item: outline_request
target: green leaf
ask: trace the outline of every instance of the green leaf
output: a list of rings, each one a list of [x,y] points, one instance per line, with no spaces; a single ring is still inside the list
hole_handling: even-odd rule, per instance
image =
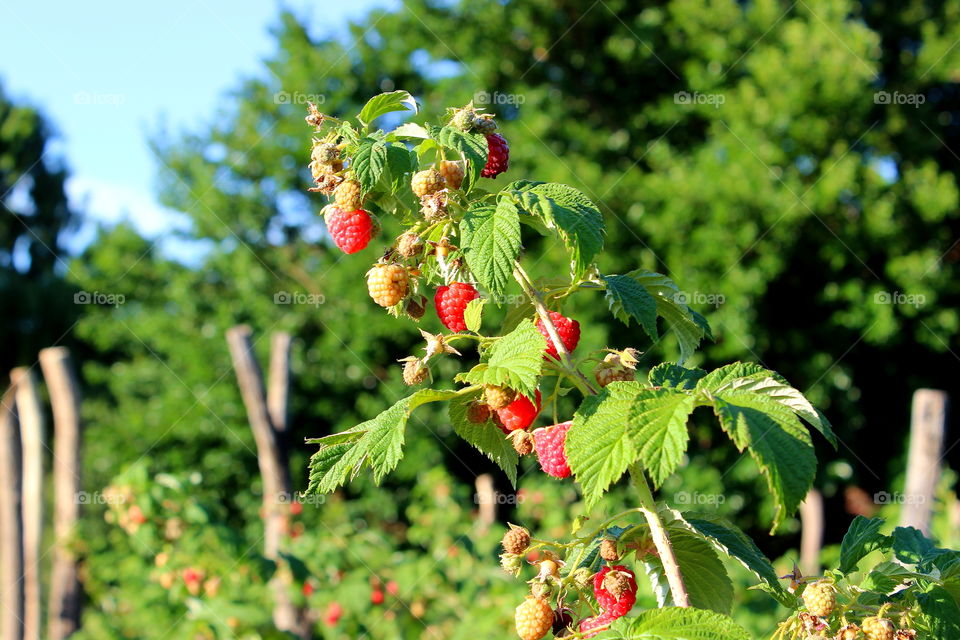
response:
[[[630,272],[628,276],[638,281],[656,301],[657,312],[676,335],[680,349],[680,358],[677,364],[682,364],[697,348],[704,337],[713,338],[709,326],[700,314],[693,311],[683,302],[678,288],[671,279],[661,274],[640,269]]]
[[[400,90],[384,93],[374,96],[367,102],[358,115],[358,119],[365,125],[369,125],[377,118],[385,114],[392,112],[411,110],[416,114],[418,111],[418,106],[416,101],[411,94],[406,91]]]
[[[461,186],[461,191],[469,192],[479,178],[487,160],[488,147],[485,135],[477,133],[468,133],[451,126],[446,126],[439,129],[434,129],[437,141],[441,145],[456,152],[465,163],[465,173],[463,182]]]
[[[780,593],[785,592],[773,565],[757,546],[752,539],[727,520],[714,514],[688,512],[682,514],[682,521],[713,543],[720,551],[737,560],[766,584],[775,592]]]
[[[546,341],[536,328],[532,321],[528,319],[522,322],[510,333],[497,340],[487,354],[487,360],[463,375],[462,379],[472,384],[506,386],[532,398],[535,393],[543,362],[543,356],[546,346]]]
[[[761,377],[769,376],[772,372],[757,364],[749,362],[735,362],[730,364],[723,366],[710,372],[701,379],[697,385],[697,390],[711,393],[717,391],[731,381],[742,378]]]
[[[657,324],[657,303],[647,290],[636,280],[629,276],[619,275],[601,276],[606,286],[606,296],[612,315],[628,326],[631,319],[635,320],[644,330],[651,339],[655,341],[658,337]]]
[[[359,148],[353,158],[351,166],[353,173],[360,185],[363,193],[370,191],[379,181],[387,165],[387,148],[385,142],[367,137],[361,140]]]
[[[668,533],[690,600],[691,606],[701,609],[707,609],[726,614],[730,612],[734,594],[732,583],[722,562],[711,544],[698,535],[681,528],[670,528]]]
[[[393,129],[387,136],[392,139],[428,139],[430,135],[426,128],[419,124],[411,122],[407,122]]]
[[[742,389],[723,389],[712,393],[712,405],[722,427],[740,451],[748,450],[766,478],[777,505],[773,526],[774,531],[787,516],[795,511],[811,486],[816,472],[816,459],[809,433],[792,411],[765,396]]]
[[[329,493],[353,478],[367,465],[373,468],[375,482],[379,483],[385,475],[394,469],[402,456],[405,427],[411,412],[417,407],[429,402],[448,399],[457,396],[454,391],[421,390],[399,401],[376,417],[334,437],[319,438],[320,448],[311,458],[308,493]],[[347,439],[346,433],[354,434]]]
[[[688,441],[686,422],[694,407],[694,396],[675,390],[646,388],[635,382],[616,382],[609,385],[598,395],[585,398],[575,415],[565,443],[570,467],[582,487],[588,508],[597,502],[610,485],[618,480],[630,465],[638,461],[658,487],[673,471],[681,460]]]
[[[691,390],[695,388],[699,380],[705,376],[706,372],[698,368],[692,369],[688,369],[672,363],[662,363],[651,369],[648,375],[648,381],[650,385],[654,386],[675,388],[683,390]]]
[[[520,229],[517,208],[509,202],[503,199],[496,206],[480,204],[471,205],[460,224],[462,247],[467,264],[478,281],[491,293],[495,295],[502,293],[511,279],[514,268],[514,263],[520,252]]]
[[[395,190],[409,181],[409,174],[416,170],[417,164],[415,154],[404,145],[399,143],[392,143],[386,146],[386,167]]]
[[[577,480],[581,485],[585,501],[588,509],[597,503],[609,486],[618,480],[637,457],[638,453],[630,434],[628,422],[619,418],[627,415],[635,397],[635,391],[621,388],[618,383],[609,384],[599,395],[586,397],[575,414],[572,425],[568,432],[565,445],[569,465]]]
[[[891,592],[899,585],[905,581],[921,579],[930,580],[930,576],[909,570],[899,563],[886,561],[878,564],[870,569],[869,573],[860,583],[860,588],[869,591],[874,591],[886,594]]]
[[[926,628],[927,634],[919,634],[937,640],[960,640],[960,606],[947,590],[941,587],[935,587],[924,593],[917,594],[917,598],[922,614],[923,623]]]
[[[475,298],[468,303],[464,311],[464,321],[468,330],[477,334],[481,328],[483,308],[486,303],[486,299],[480,298]]]
[[[687,428],[687,421],[695,406],[695,397],[675,390],[664,389],[643,389],[636,395],[627,418],[632,436],[639,449],[639,462],[650,477],[655,487],[659,487],[675,470],[681,461],[688,444],[689,436]],[[629,383],[615,383],[611,386]]]
[[[902,562],[910,564],[919,564],[929,559],[937,549],[933,542],[926,538],[921,531],[913,527],[896,527],[892,534],[892,546],[895,556]]]
[[[467,413],[470,403],[478,398],[479,393],[458,397],[449,404],[449,416],[455,432],[470,444],[486,455],[501,468],[515,487],[517,483],[517,474],[518,456],[511,443],[495,425],[488,419],[487,423],[479,424],[471,423],[467,418]]]
[[[742,378],[729,382],[724,388],[742,389],[761,394],[788,408],[816,429],[837,449],[838,444],[837,438],[825,416],[806,399],[801,392],[791,386],[780,375],[770,371],[764,371],[767,375],[763,377],[757,374],[750,378]]]
[[[588,197],[578,190],[567,185],[556,183],[520,183],[522,188],[504,192],[514,196],[526,212],[539,216],[548,228],[557,229],[566,246],[571,252],[574,274],[579,277],[590,267],[594,258],[603,248],[605,229],[602,215],[597,207]]]
[[[710,394],[723,389],[740,389],[752,391],[769,398],[781,405],[788,408],[816,429],[836,448],[837,438],[825,416],[806,399],[801,392],[794,388],[779,374],[754,363],[735,362],[717,369],[706,375],[697,385],[697,390]]]
[[[671,607],[644,611],[634,617],[624,617],[617,620],[609,631],[604,632],[598,639],[647,640],[751,640],[750,634],[727,616],[711,611],[689,608]]]
[[[880,533],[880,529],[883,525],[883,520],[879,518],[867,518],[863,516],[857,516],[851,523],[841,543],[839,569],[843,573],[849,573],[855,571],[860,560],[873,551],[879,549],[889,549],[891,542],[889,537]]]

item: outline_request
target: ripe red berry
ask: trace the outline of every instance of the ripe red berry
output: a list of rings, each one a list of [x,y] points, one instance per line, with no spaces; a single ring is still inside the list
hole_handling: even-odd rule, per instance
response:
[[[635,604],[636,598],[637,586],[634,573],[623,565],[617,565],[613,567],[605,567],[594,576],[594,595],[598,603],[605,612],[614,618],[625,616]],[[612,571],[617,571],[627,575],[623,592],[617,597],[607,589],[604,583],[607,576]]]
[[[568,353],[572,353],[579,341],[580,337],[580,327],[579,322],[565,317],[557,312],[550,312],[550,318],[564,347]],[[555,358],[559,357],[557,349],[546,328],[541,318],[538,318],[536,324],[537,329],[544,337],[547,341],[547,346],[545,355]]]
[[[610,624],[615,618],[608,613],[604,612],[598,616],[582,619],[579,625],[579,630],[583,635],[584,638],[589,638],[595,636],[600,632],[600,628]]]
[[[337,624],[343,613],[342,605],[335,601],[329,604],[324,614],[324,622],[328,627],[332,627]]]
[[[517,395],[513,401],[505,407],[496,411],[506,433],[521,429],[525,429],[531,425],[539,413],[541,408],[541,394],[537,389],[535,395],[536,405],[528,397],[521,395]]]
[[[382,590],[378,589],[374,589],[371,593],[371,603],[375,605],[379,605],[383,603],[385,598]]]
[[[535,447],[539,461],[544,472],[557,478],[565,478],[570,476],[571,472],[564,449],[566,436],[572,422],[568,421],[555,425],[537,429],[533,431]]]
[[[360,251],[367,246],[373,235],[375,225],[373,220],[367,211],[360,209],[345,211],[338,208],[331,208],[326,216],[328,230],[337,247],[347,254],[352,254]]]
[[[311,582],[307,581],[302,586],[302,592],[305,597],[309,597],[313,594],[314,590],[314,586]]]
[[[506,139],[496,133],[492,133],[485,136],[488,144],[488,156],[486,164],[481,173],[481,177],[493,178],[504,172],[508,169],[509,155],[509,147]]]
[[[437,313],[442,323],[453,332],[459,332],[467,330],[463,314],[469,302],[479,297],[479,293],[473,285],[460,282],[454,282],[447,286],[442,286],[437,289],[434,300]]]

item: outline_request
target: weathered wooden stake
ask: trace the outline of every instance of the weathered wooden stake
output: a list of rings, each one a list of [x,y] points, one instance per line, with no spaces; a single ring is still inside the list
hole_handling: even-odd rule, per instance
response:
[[[822,494],[817,489],[811,489],[800,506],[801,528],[801,542],[800,565],[801,572],[806,576],[818,575],[820,571],[820,554],[822,547],[824,532],[824,510]]]
[[[477,476],[475,480],[475,490],[478,509],[478,518],[480,531],[484,532],[495,522],[497,509],[497,496],[494,484],[493,475],[485,473]]]
[[[15,407],[14,391],[12,387],[3,394],[0,410],[0,636],[5,640],[23,640],[24,599],[23,584],[23,538],[21,504],[22,497],[21,468],[21,445]]]
[[[286,432],[288,427],[288,413],[290,374],[290,352],[292,339],[290,334],[285,332],[275,332],[271,338],[271,346],[267,398],[268,409],[273,427],[275,431],[282,434]]]
[[[263,486],[264,557],[276,561],[280,559],[280,545],[286,529],[292,491],[287,458],[280,442],[280,435],[273,423],[272,415],[282,415],[286,425],[286,391],[274,390],[273,397],[276,406],[268,407],[262,371],[254,355],[250,327],[243,325],[227,330],[227,340],[241,393],[258,451],[258,460]],[[289,586],[277,575],[270,581],[274,601],[273,620],[278,630],[291,632],[302,637],[308,637],[309,629],[302,612],[293,603],[288,592]],[[283,379],[283,387],[287,388],[289,372],[274,371],[275,367],[271,364],[272,373]],[[282,340],[274,338],[274,347]],[[285,406],[278,406],[282,397]],[[274,353],[277,360],[284,360]]]
[[[941,471],[941,460],[946,428],[947,402],[948,398],[946,392],[932,389],[919,389],[914,393],[911,417],[911,430],[906,481],[903,496],[903,507],[901,513],[901,525],[914,527],[929,535],[933,507]]]
[[[24,639],[29,640],[41,640],[41,614],[42,602],[40,572],[43,524],[43,415],[36,380],[31,368],[19,367],[11,370],[11,380],[15,393],[16,409],[19,420],[22,451],[22,508],[23,530],[24,582]]]
[[[72,538],[75,533],[80,511],[78,496],[80,489],[80,451],[81,439],[80,388],[71,361],[69,349],[62,347],[53,347],[40,351],[39,360],[48,389],[52,407],[54,432],[53,469],[54,501],[53,525],[55,544],[50,581],[50,592],[47,636],[52,640],[61,640],[73,634],[79,628],[81,591],[78,575],[77,559],[72,549]]]

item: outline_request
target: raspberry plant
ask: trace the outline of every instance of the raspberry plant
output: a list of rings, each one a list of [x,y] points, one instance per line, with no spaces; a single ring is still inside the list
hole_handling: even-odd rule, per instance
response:
[[[418,109],[410,93],[397,91],[372,97],[352,122],[321,114],[311,105],[307,120],[315,130],[311,167],[317,190],[334,199],[324,210],[329,225],[350,208],[355,218],[395,216],[406,230],[387,245],[367,276],[371,298],[399,318],[420,319],[431,296],[448,334],[424,333],[425,353],[403,359],[406,382],[419,385],[432,377],[421,372],[443,357],[463,357],[466,345],[475,345],[478,361],[442,388],[417,390],[376,417],[341,433],[311,440],[320,447],[311,459],[309,492],[330,493],[369,467],[379,483],[403,456],[404,432],[409,415],[421,404],[447,402],[454,431],[497,463],[515,485],[519,457],[535,451],[545,472],[560,479],[574,476],[588,509],[596,505],[615,482],[628,475],[635,488],[638,506],[584,532],[584,520],[575,519],[570,541],[531,540],[524,553],[538,552],[537,574],[531,579],[531,596],[517,607],[518,635],[534,640],[548,633],[543,607],[555,602],[553,631],[559,636],[586,637],[611,627],[623,637],[748,638],[728,616],[734,594],[720,556],[734,557],[755,573],[763,588],[788,605],[796,602],[754,543],[731,523],[709,514],[680,513],[657,503],[652,493],[679,467],[689,443],[687,421],[698,407],[708,408],[739,451],[748,451],[764,475],[777,506],[773,529],[795,510],[813,482],[817,464],[808,424],[836,445],[829,421],[780,375],[755,364],[735,363],[710,372],[682,366],[704,338],[712,338],[707,320],[685,304],[674,281],[664,275],[640,269],[621,274],[604,274],[595,263],[604,246],[605,224],[597,205],[570,185],[518,180],[492,192],[479,180],[509,171],[509,147],[493,116],[469,106],[450,110],[441,125],[407,122],[386,133],[372,124],[385,114]],[[613,316],[657,342],[663,324],[679,341],[680,359],[653,367],[643,381],[636,378],[637,346],[578,354],[580,323],[562,311],[572,295],[604,296]],[[523,265],[522,229],[558,236],[569,253],[569,271],[561,281],[534,281]],[[635,573],[628,563],[641,568],[653,584],[662,608],[625,618],[636,597]],[[485,309],[512,291],[521,299],[495,331],[484,331]],[[559,398],[575,390],[583,399],[573,415],[557,419]],[[506,571],[521,574],[522,554],[508,551],[501,558]],[[533,428],[544,409],[555,425]]]
[[[838,568],[826,571],[823,576],[808,578],[793,572],[790,592],[782,602],[796,612],[778,626],[774,638],[834,637],[840,640],[851,640],[862,637],[872,640],[911,640],[915,638],[947,639],[960,637],[960,552],[938,547],[913,527],[896,527],[888,534],[882,533],[883,519],[858,516],[851,524],[841,543]]]

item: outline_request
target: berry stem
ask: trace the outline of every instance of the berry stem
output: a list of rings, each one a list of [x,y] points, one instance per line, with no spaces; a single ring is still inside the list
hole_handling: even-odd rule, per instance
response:
[[[565,372],[584,395],[594,395],[598,393],[591,383],[576,367],[573,362],[570,354],[563,343],[546,307],[540,293],[534,286],[532,281],[518,261],[514,261],[514,276],[527,296],[531,299],[536,311],[557,351],[560,364]]]
[[[689,596],[684,583],[675,554],[663,523],[658,514],[655,501],[643,472],[637,465],[631,465],[630,473],[639,497],[641,511],[644,515],[650,528],[652,539],[662,563],[675,605],[679,607],[690,607]]]

